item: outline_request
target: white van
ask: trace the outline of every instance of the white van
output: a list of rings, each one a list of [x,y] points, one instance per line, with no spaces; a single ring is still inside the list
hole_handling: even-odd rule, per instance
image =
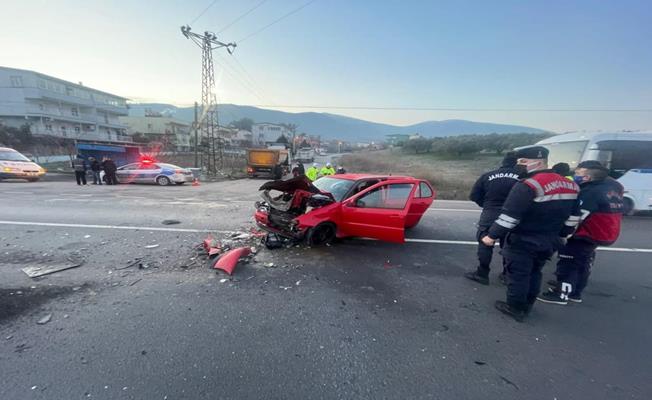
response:
[[[35,182],[45,175],[45,170],[37,164],[33,162],[22,154],[12,148],[0,147],[0,181],[4,179],[24,179],[30,182]]]
[[[582,132],[556,135],[541,141],[536,144],[544,146],[550,151],[549,158],[549,165],[551,166],[559,162],[565,162],[569,164],[572,171],[581,161],[590,160],[598,160],[610,170],[610,175],[618,180],[625,187],[625,214],[631,214],[637,211],[652,211],[652,132],[602,132],[586,133]]]

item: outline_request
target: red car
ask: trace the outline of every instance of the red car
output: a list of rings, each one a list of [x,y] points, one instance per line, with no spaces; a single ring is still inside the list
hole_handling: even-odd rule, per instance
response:
[[[416,226],[435,198],[435,191],[427,181],[407,176],[391,176],[356,174],[342,174],[323,177],[311,183],[305,176],[283,181],[271,181],[262,186],[264,202],[256,202],[255,219],[259,227],[269,232],[288,238],[299,240],[305,239],[311,245],[327,244],[335,238],[352,237],[364,237],[399,243],[404,242],[404,229]],[[274,196],[272,191],[281,192]]]

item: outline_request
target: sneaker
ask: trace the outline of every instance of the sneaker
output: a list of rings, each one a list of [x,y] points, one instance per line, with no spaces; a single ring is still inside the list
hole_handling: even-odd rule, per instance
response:
[[[571,294],[570,296],[569,294],[568,300],[575,303],[582,303],[582,299],[581,296]]]
[[[527,315],[525,311],[517,309],[511,306],[507,303],[503,301],[495,301],[495,308],[501,312],[511,317],[518,322],[523,322]]]
[[[477,273],[477,271],[471,271],[473,272],[468,272],[464,274],[464,278],[465,277],[470,280],[477,282],[484,285],[489,285],[489,278],[487,277],[482,276]]]
[[[560,293],[556,291],[549,291],[538,296],[537,299],[538,300],[545,303],[564,305],[568,305],[568,300],[562,298],[561,293]]]

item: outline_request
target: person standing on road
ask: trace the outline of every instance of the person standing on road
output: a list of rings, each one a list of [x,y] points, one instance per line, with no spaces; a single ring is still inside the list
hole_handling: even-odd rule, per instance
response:
[[[517,163],[525,168],[527,173],[524,178],[513,186],[505,201],[499,216],[491,226],[487,235],[481,239],[486,246],[493,246],[496,240],[506,240],[502,253],[505,259],[508,281],[506,301],[496,301],[495,306],[498,310],[520,322],[529,315],[539,293],[541,284],[542,269],[546,262],[560,246],[561,238],[571,234],[580,220],[578,203],[579,185],[547,169],[548,150],[541,146],[534,146],[516,151]]]
[[[101,165],[99,161],[93,157],[89,157],[90,164],[90,168],[92,172],[93,176],[93,184],[96,185],[102,185],[102,182],[100,177]]]
[[[577,303],[582,302],[582,292],[587,285],[597,246],[607,246],[613,244],[617,239],[620,233],[622,217],[624,207],[623,200],[624,188],[620,183],[608,176],[608,170],[598,161],[592,160],[581,162],[576,169],[574,179],[580,185],[579,204],[581,215],[581,220],[576,231],[568,240],[565,246],[559,250],[556,274],[557,280],[547,292],[538,296],[538,300],[547,303],[566,305],[570,301]]]
[[[102,166],[103,170],[104,168],[106,180],[108,185],[117,185],[117,181],[116,174],[117,169],[116,165],[110,157],[105,157]]]
[[[335,174],[346,174],[346,171],[343,166],[338,166],[336,171]]]
[[[513,152],[509,152],[504,157],[501,167],[483,174],[475,183],[469,196],[470,199],[483,209],[480,217],[476,236],[478,241],[477,257],[479,263],[475,271],[467,272],[464,276],[469,279],[485,285],[489,285],[489,275],[494,246],[487,246],[482,243],[482,238],[487,235],[490,227],[500,214],[502,206],[510,191],[520,178],[520,172],[516,165],[516,158]],[[504,259],[503,260],[503,270],[499,277],[501,282],[506,283]],[[504,241],[500,240],[500,248],[504,248]]]
[[[297,169],[297,172],[299,176],[307,174],[306,173],[305,168],[302,162],[300,160],[296,162],[298,163],[297,164],[295,168]]]
[[[78,185],[87,185],[86,175],[87,169],[87,163],[85,159],[79,154],[78,154],[75,159],[70,163],[75,173],[75,177]]]
[[[335,171],[330,162],[327,162],[325,166],[319,171],[320,176],[327,176],[334,175],[335,173]]]
[[[306,175],[311,181],[315,181],[317,179],[319,171],[317,163],[313,163],[311,167],[306,171]]]

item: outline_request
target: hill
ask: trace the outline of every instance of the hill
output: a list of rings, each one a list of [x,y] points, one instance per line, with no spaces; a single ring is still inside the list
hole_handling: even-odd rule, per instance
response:
[[[243,118],[250,118],[256,122],[283,123],[294,124],[298,125],[298,132],[321,135],[323,139],[345,139],[359,141],[375,141],[382,140],[386,134],[413,134],[417,133],[427,137],[438,137],[468,134],[511,133],[541,133],[546,131],[540,129],[524,126],[500,124],[462,120],[427,121],[407,126],[397,126],[367,121],[335,114],[311,112],[294,113],[230,104],[221,104],[218,109],[219,120],[221,125],[227,125],[231,122]],[[179,119],[190,122],[194,119],[194,111],[192,107],[182,108],[167,104],[155,103],[130,104],[130,116],[144,115],[146,109],[158,112],[166,112]]]

